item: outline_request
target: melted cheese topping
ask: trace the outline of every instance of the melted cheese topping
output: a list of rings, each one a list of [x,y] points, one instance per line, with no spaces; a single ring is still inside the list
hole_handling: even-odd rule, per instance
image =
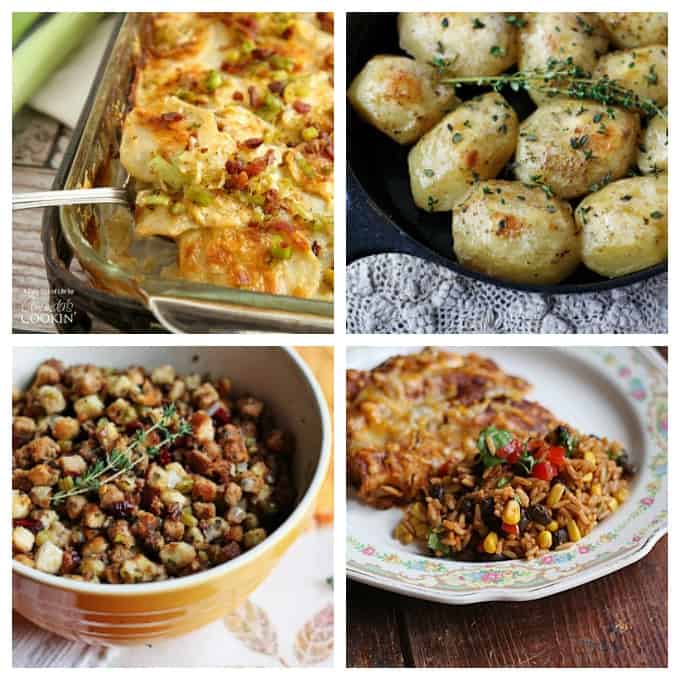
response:
[[[333,294],[333,40],[331,15],[300,13],[184,13],[150,14],[142,38],[142,53],[132,92],[133,110],[126,116],[120,150],[121,162],[139,186],[135,212],[137,237],[161,236],[176,240],[178,248],[178,276],[191,280],[305,298],[331,299]]]

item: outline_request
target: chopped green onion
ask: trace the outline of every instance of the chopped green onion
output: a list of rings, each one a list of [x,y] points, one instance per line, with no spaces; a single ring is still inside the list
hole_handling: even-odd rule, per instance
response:
[[[161,193],[153,193],[149,194],[139,194],[137,197],[137,204],[141,206],[145,206],[162,205],[168,206],[170,203],[170,198],[167,194]]]
[[[186,183],[186,179],[182,172],[173,164],[160,156],[154,156],[149,163],[149,169],[158,176],[160,180],[173,189],[178,190],[182,188]]]
[[[317,138],[319,135],[319,130],[315,127],[311,126],[303,129],[301,135],[304,141],[310,141]]]
[[[316,176],[316,174],[313,168],[305,158],[298,156],[296,159],[298,165],[302,171],[308,178],[312,178]]]
[[[187,199],[200,206],[203,207],[210,205],[214,198],[213,194],[206,189],[197,185],[190,185],[185,191],[185,195]]]
[[[276,54],[270,58],[270,63],[273,68],[288,71],[292,71],[294,67],[294,63],[291,58]]]
[[[223,81],[221,74],[215,70],[211,70],[206,80],[205,85],[208,90],[212,92],[222,85]]]
[[[292,247],[289,245],[284,245],[283,237],[279,235],[274,235],[272,238],[271,253],[274,258],[282,260],[290,259],[292,255]]]

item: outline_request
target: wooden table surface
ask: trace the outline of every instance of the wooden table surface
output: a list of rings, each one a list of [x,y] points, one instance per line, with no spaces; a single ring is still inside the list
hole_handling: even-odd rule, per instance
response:
[[[394,594],[347,580],[347,666],[355,667],[663,667],[668,665],[668,641],[667,634],[668,544],[665,536],[644,559],[628,567],[580,587],[538,601],[513,603],[484,603],[461,606],[441,605]],[[666,357],[666,349],[659,350]]]
[[[13,212],[12,249],[12,281],[13,285],[12,316],[13,330],[21,332],[55,333],[56,329],[49,319],[49,286],[46,275],[40,236],[43,210],[38,209]],[[24,192],[50,189],[71,136],[70,129],[49,117],[25,107],[13,118],[13,192]],[[117,330],[94,318],[92,332],[118,332]],[[86,278],[75,262],[71,270]]]

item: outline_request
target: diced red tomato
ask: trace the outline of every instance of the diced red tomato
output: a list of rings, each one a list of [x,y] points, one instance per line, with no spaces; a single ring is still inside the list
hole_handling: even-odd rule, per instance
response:
[[[549,449],[547,458],[550,463],[559,468],[565,464],[566,460],[566,453],[564,448],[560,446],[553,446]]]
[[[507,535],[519,536],[519,525],[511,525],[506,523],[502,523],[501,529]]]
[[[532,476],[538,479],[545,481],[550,481],[556,476],[557,472],[556,468],[554,467],[552,463],[543,461],[544,462],[539,462],[534,465],[531,472]]]
[[[519,440],[515,439],[496,451],[496,456],[505,460],[511,464],[515,464],[519,459],[523,450],[523,445]]]

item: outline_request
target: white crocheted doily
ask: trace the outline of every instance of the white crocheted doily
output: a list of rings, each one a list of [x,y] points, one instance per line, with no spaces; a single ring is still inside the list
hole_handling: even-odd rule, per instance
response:
[[[569,295],[545,295],[515,291],[482,283],[410,255],[382,254],[357,260],[347,269],[347,333],[667,333],[667,275],[663,275],[622,288],[598,293]]]

